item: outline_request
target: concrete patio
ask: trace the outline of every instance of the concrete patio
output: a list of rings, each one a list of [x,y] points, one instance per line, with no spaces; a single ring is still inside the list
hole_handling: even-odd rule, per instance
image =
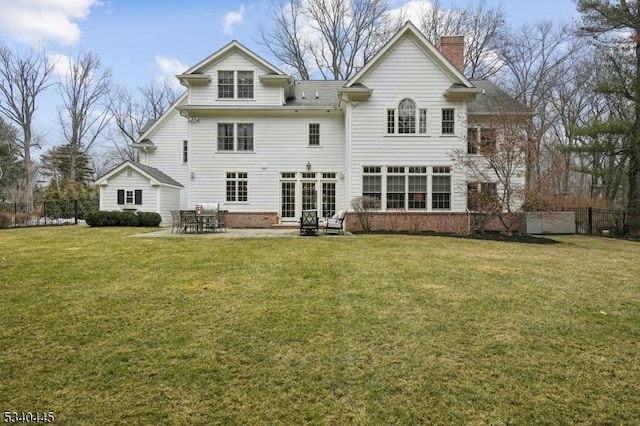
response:
[[[196,234],[192,233],[172,233],[170,227],[166,227],[154,232],[145,233],[133,235],[133,237],[148,238],[164,237],[169,238],[261,238],[296,237],[303,238],[300,233],[298,228],[229,228],[224,232],[213,232]],[[354,236],[350,233],[345,231],[345,235],[333,234],[326,234],[322,231],[319,231],[317,237],[328,238],[340,238]],[[314,236],[305,236],[304,238],[313,238]]]

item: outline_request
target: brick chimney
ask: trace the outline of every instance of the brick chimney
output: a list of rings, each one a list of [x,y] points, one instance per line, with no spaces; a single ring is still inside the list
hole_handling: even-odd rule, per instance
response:
[[[464,70],[464,36],[443,36],[437,41],[436,47],[462,74]]]

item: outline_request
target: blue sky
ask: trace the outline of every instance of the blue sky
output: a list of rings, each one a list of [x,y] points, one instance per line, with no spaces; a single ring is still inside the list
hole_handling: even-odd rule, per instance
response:
[[[169,78],[201,60],[234,38],[278,66],[258,42],[260,25],[266,25],[270,0],[178,0],[0,0],[0,41],[17,50],[44,45],[50,55],[73,55],[80,49],[96,52],[106,66],[112,70],[114,83],[134,87]],[[544,19],[569,20],[577,17],[574,0],[485,0],[488,5],[502,5],[507,13],[509,22],[515,25]],[[37,131],[45,135],[55,132],[55,94],[49,93],[36,118]],[[392,0],[395,7],[406,3],[413,7],[429,0]],[[466,4],[464,0],[441,0],[443,6]],[[61,142],[52,140],[50,145]]]

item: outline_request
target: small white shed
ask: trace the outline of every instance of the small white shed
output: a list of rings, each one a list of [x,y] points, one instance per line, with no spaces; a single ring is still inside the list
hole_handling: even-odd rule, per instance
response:
[[[160,214],[162,218],[161,226],[169,226],[172,221],[171,210],[179,210],[180,200],[180,191],[184,186],[158,169],[130,161],[126,161],[97,179],[96,184],[100,190],[100,210],[109,211],[117,210],[124,211],[133,211],[156,212]]]

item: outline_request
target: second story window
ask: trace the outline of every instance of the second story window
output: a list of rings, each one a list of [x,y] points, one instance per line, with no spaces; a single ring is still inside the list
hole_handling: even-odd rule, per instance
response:
[[[224,152],[243,151],[252,152],[254,149],[254,127],[253,123],[218,123],[217,147],[219,152]]]
[[[444,135],[451,135],[455,134],[455,128],[454,109],[450,108],[443,108],[442,111],[442,128],[441,133]]]
[[[188,161],[188,142],[187,140],[183,140],[183,163],[187,163]]]
[[[404,99],[399,103],[398,112],[398,133],[401,134],[416,133],[416,125],[415,127],[416,119],[415,115],[416,111],[416,106],[414,101],[410,99]]]
[[[309,146],[319,146],[320,144],[320,125],[316,123],[310,123],[309,126],[309,138],[308,142]]]
[[[254,71],[218,71],[218,99],[254,99]]]
[[[478,129],[476,128],[469,127],[467,130],[467,153],[470,154],[477,154],[478,152]]]
[[[418,109],[415,101],[406,97],[400,101],[397,109],[387,109],[386,121],[387,119],[386,130],[386,134],[414,134],[418,133],[423,134],[427,134],[427,109]]]
[[[478,129],[469,127],[467,131],[467,154],[474,154],[488,155],[495,153],[497,137],[496,136],[496,129],[483,127]]]

